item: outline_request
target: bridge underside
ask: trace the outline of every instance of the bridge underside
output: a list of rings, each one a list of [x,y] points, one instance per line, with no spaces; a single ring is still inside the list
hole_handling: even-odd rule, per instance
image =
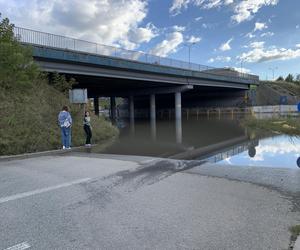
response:
[[[149,95],[156,95],[157,108],[174,108],[174,93],[178,92],[178,91],[182,93],[182,107],[206,107],[210,106],[219,107],[234,106],[241,105],[244,99],[246,89],[221,87],[219,86],[193,85],[189,88],[185,85],[153,81],[146,81],[105,77],[90,76],[75,74],[67,74],[68,77],[73,77],[78,83],[74,88],[87,88],[89,98],[108,97],[119,97],[128,98],[133,95],[135,99],[135,108],[149,108]]]

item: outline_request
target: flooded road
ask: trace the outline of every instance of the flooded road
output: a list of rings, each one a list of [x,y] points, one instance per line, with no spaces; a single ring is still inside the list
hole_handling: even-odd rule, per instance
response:
[[[135,121],[134,125],[124,122],[119,122],[120,132],[120,136],[112,145],[101,151],[101,153],[160,157],[189,160],[202,160],[214,163],[219,163],[227,165],[252,166],[265,166],[283,168],[298,168],[300,153],[300,138],[282,135],[266,134],[258,133],[255,131],[250,131],[240,125],[239,119],[232,119],[232,117],[224,117],[220,119],[218,117],[212,118],[203,117],[198,119],[183,120],[179,131],[175,121],[171,120],[159,120],[153,125],[149,120]],[[92,150],[97,151],[97,148]]]

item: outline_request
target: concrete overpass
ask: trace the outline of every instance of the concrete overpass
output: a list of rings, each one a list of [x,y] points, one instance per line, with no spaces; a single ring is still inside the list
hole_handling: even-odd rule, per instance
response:
[[[181,119],[181,100],[183,95],[184,103],[192,105],[201,101],[209,106],[211,100],[217,100],[217,102],[228,101],[243,97],[252,84],[258,84],[258,77],[254,75],[244,74],[228,69],[220,69],[157,56],[135,51],[131,51],[57,35],[21,28],[15,27],[15,34],[22,44],[32,47],[34,59],[44,71],[62,73],[75,78],[78,83],[74,88],[87,88],[89,97],[94,99],[96,108],[98,105],[98,97],[111,97],[112,110],[113,118],[115,114],[115,97],[124,97],[129,99],[130,117],[134,120],[134,104],[142,107],[149,106],[151,118],[155,119],[157,104],[164,106],[175,102],[176,119]]]

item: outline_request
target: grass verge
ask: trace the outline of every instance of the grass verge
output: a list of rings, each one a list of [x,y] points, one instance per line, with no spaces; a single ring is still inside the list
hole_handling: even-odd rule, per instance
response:
[[[269,131],[275,133],[285,134],[292,135],[300,135],[300,118],[289,117],[277,118],[261,119],[257,119],[254,117],[248,117],[242,121],[242,125],[252,129],[257,129]]]

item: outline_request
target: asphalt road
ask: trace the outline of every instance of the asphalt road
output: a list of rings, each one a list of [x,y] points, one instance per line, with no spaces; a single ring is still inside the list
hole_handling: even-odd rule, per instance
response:
[[[112,157],[80,153],[60,156],[47,156],[35,158],[0,162],[0,249],[44,249],[188,249],[281,249],[288,249],[290,237],[288,229],[291,225],[299,224],[300,218],[297,206],[297,189],[294,185],[300,184],[300,172],[285,173],[286,177],[280,177],[276,173],[264,183],[262,173],[254,169],[246,169],[244,173],[215,166],[202,165],[198,162],[192,162],[134,157]],[[276,178],[280,178],[280,188],[270,184],[277,183]],[[257,181],[259,185],[249,183]],[[286,182],[293,181],[293,185]]]

